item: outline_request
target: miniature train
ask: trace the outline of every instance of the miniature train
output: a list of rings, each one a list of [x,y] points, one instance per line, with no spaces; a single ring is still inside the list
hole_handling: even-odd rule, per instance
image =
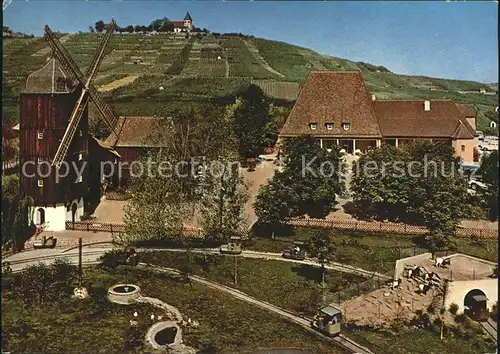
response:
[[[228,244],[220,246],[220,253],[227,254],[241,254],[242,252],[241,237],[237,236],[231,236],[229,240]]]
[[[302,241],[294,241],[293,244],[292,248],[284,250],[283,254],[282,252],[282,257],[287,259],[304,260],[306,257],[305,243]]]
[[[311,327],[329,336],[335,336],[342,332],[341,331],[342,311],[331,305],[328,305],[318,310],[318,311],[311,323]]]

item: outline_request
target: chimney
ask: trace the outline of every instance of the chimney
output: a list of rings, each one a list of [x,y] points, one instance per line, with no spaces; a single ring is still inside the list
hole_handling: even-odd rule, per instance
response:
[[[426,100],[424,102],[424,111],[430,111],[430,101]]]
[[[375,93],[374,95],[373,93],[371,97],[373,102],[374,100],[375,102],[376,98]]]

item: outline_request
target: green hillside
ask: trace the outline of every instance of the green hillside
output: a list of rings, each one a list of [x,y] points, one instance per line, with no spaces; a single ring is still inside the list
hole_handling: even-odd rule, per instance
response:
[[[367,87],[379,98],[449,98],[461,103],[475,103],[478,109],[478,129],[484,130],[490,122],[484,113],[495,109],[498,99],[498,85],[484,84],[476,82],[401,75],[395,74],[383,67],[330,56],[321,55],[309,49],[265,39],[228,36],[185,37],[166,34],[150,36],[141,34],[133,35],[114,34],[95,82],[102,89],[105,99],[114,105],[119,114],[161,114],[174,108],[206,103],[225,104],[252,82],[262,87],[266,94],[277,100],[277,104],[286,104],[298,94],[297,84],[302,85],[311,70],[362,71]],[[27,76],[33,71],[41,67],[49,55],[49,49],[43,38],[3,38],[3,78],[2,87],[4,103],[2,109],[4,119],[14,122],[18,121],[18,100]],[[61,40],[83,71],[90,61],[101,38],[100,34],[60,34]],[[493,94],[480,94],[478,90],[486,85]]]

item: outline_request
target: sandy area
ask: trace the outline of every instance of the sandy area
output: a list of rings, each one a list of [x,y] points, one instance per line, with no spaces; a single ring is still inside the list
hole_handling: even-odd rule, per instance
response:
[[[110,91],[119,87],[128,85],[135,81],[139,76],[134,75],[130,75],[107,84],[103,85],[98,88],[98,91],[103,92]]]

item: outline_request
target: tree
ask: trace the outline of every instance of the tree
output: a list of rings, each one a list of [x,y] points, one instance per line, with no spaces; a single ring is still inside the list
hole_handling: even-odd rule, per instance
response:
[[[321,265],[321,284],[324,288],[325,282],[325,272],[326,274],[325,264],[334,261],[336,256],[337,248],[337,243],[335,239],[332,235],[330,231],[326,229],[321,229],[323,230],[315,231],[311,237],[307,242],[307,248],[309,255],[316,259]]]
[[[467,192],[466,182],[459,170],[460,166],[458,158],[454,156],[453,148],[446,144],[423,141],[410,144],[401,150],[388,146],[373,150],[364,155],[353,168],[354,176],[351,184],[355,202],[359,208],[365,210],[364,216],[381,220],[386,219],[411,223],[424,224],[429,230],[429,246],[433,249],[441,249],[453,246],[453,236],[461,218],[466,217],[471,209],[469,203],[471,199]]]
[[[103,21],[101,20],[100,20],[95,23],[95,30],[99,33],[103,32],[104,28],[105,30],[105,25]]]
[[[89,32],[91,33],[95,33],[94,27],[90,26],[89,27]]]
[[[269,146],[271,143],[273,146],[275,141],[271,142],[269,138],[274,135],[269,133],[275,126],[269,125],[270,121],[269,113],[269,104],[266,100],[262,91],[258,86],[250,85],[246,91],[242,94],[234,112],[234,130],[239,144],[238,149],[240,156],[243,160],[256,157],[263,152],[265,147]]]
[[[330,152],[321,148],[316,140],[310,136],[302,136],[285,141],[283,153],[286,159],[283,171],[275,173],[273,179],[259,190],[254,207],[260,222],[267,224],[278,226],[289,217],[297,217],[307,215],[317,218],[324,218],[334,208],[336,195],[341,192],[343,184],[340,180],[342,169],[340,162],[340,153],[338,148],[334,148]]]
[[[481,176],[483,182],[488,185],[487,191],[484,191],[482,196],[486,205],[489,210],[489,214],[488,217],[492,220],[498,220],[499,211],[498,208],[498,192],[499,184],[498,180],[499,176],[499,155],[498,151],[495,151],[483,156],[480,167],[476,173],[477,175]]]
[[[138,33],[141,32],[141,26],[139,25],[135,25],[134,28],[134,32]]]
[[[133,33],[134,31],[134,26],[130,25],[128,25],[125,30],[129,33]]]
[[[16,175],[7,175],[2,177],[2,248],[14,248],[14,250],[19,250],[23,248],[25,242],[29,237],[34,228],[32,216],[30,212],[33,202],[32,198],[22,196],[19,189],[19,177]]]
[[[200,203],[200,209],[202,220],[202,226],[207,237],[223,240],[234,234],[239,235],[243,234],[246,230],[247,222],[245,214],[245,203],[248,199],[247,187],[245,186],[243,178],[239,172],[238,165],[229,158],[220,159],[203,173],[201,184],[202,197]]]

